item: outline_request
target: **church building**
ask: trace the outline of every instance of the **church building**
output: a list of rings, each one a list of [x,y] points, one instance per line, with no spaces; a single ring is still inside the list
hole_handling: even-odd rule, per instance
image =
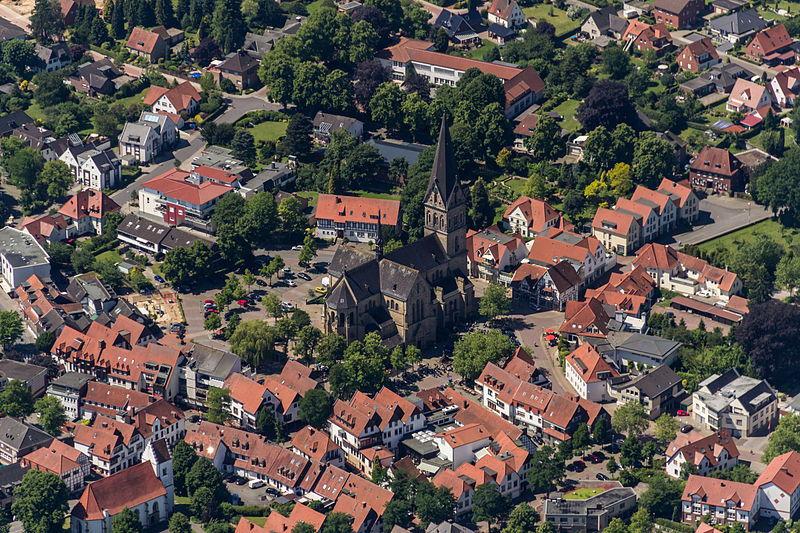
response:
[[[384,255],[380,238],[373,252],[363,251],[352,245],[342,245],[337,249],[328,270],[333,282],[324,305],[324,328],[326,333],[337,332],[349,342],[362,339],[370,332],[377,332],[388,345],[402,344],[422,346],[435,342],[438,332],[456,323],[463,322],[475,309],[474,289],[467,275],[466,235],[467,217],[467,200],[459,179],[446,123],[443,117],[430,179],[424,200],[424,238]]]

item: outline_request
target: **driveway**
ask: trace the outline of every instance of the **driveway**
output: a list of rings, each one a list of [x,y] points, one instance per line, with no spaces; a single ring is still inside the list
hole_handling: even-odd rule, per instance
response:
[[[766,207],[759,205],[752,201],[724,196],[712,195],[700,200],[700,216],[690,232],[670,236],[662,238],[660,242],[679,248],[687,244],[698,244],[735,230],[769,218],[773,215]]]
[[[205,142],[200,133],[195,130],[188,134],[182,133],[179,147],[170,154],[163,154],[159,159],[161,162],[145,167],[143,173],[135,180],[122,189],[112,193],[111,198],[120,205],[122,205],[131,200],[131,192],[139,189],[142,183],[175,167],[174,160],[184,161],[204,147]]]
[[[266,90],[262,88],[261,90],[246,96],[229,96],[229,105],[226,111],[214,121],[220,124],[234,123],[247,113],[253,111],[262,110],[281,111],[285,108],[279,104],[269,102],[266,98]]]

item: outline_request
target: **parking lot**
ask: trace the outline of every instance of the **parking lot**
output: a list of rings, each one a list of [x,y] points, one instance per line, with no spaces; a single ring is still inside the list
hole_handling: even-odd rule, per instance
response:
[[[322,327],[322,304],[306,304],[309,290],[313,290],[317,287],[323,286],[323,279],[326,274],[300,266],[298,262],[299,251],[288,249],[260,250],[255,254],[257,258],[267,256],[271,258],[280,255],[286,266],[292,270],[294,274],[288,277],[274,276],[270,287],[268,279],[256,276],[261,282],[250,287],[250,294],[263,297],[267,294],[276,294],[281,300],[307,312],[316,327]],[[224,284],[224,280],[215,280],[213,284],[180,295],[185,317],[188,325],[186,330],[187,338],[225,349],[226,343],[220,340],[212,338],[213,332],[204,330],[204,301],[213,300]],[[240,316],[242,320],[257,319],[262,320],[267,319],[271,321],[272,317],[267,315],[261,303],[256,300],[255,304],[243,307],[234,301],[223,313],[229,309]],[[333,256],[336,247],[321,247],[316,257],[312,260],[312,264],[329,262]],[[304,280],[296,275],[302,272],[307,273],[312,280]],[[294,287],[288,285],[289,279],[294,283]]]
[[[665,237],[660,241],[679,249],[688,244],[698,244],[740,228],[771,217],[771,213],[766,207],[759,205],[752,201],[725,196],[715,195],[710,195],[700,200],[699,209],[699,216],[691,231],[680,234]]]

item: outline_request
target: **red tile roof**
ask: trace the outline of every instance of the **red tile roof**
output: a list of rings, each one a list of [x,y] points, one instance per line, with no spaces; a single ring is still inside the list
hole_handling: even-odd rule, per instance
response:
[[[396,200],[380,199],[338,195],[320,194],[318,198],[315,216],[318,219],[332,220],[336,223],[359,222],[375,224],[378,220],[378,214],[381,213],[380,224],[391,227],[396,226],[398,222],[400,202]]]
[[[689,169],[696,172],[711,173],[726,176],[732,176],[739,171],[741,164],[735,156],[725,149],[706,145],[692,162]]]
[[[255,381],[239,373],[231,373],[225,381],[224,387],[230,390],[230,398],[242,404],[244,410],[248,413],[255,416],[258,410],[262,405],[266,391],[266,386]]]
[[[606,312],[601,302],[593,297],[583,302],[567,301],[565,309],[565,319],[560,327],[559,331],[564,334],[572,334],[576,335],[603,338],[608,334],[608,323],[611,319]]]
[[[774,26],[768,27],[757,33],[753,39],[747,46],[747,51],[749,55],[768,55],[784,48],[792,44],[792,39],[789,35],[785,25],[781,23]]]
[[[717,466],[721,452],[725,450],[729,458],[739,457],[739,452],[734,440],[726,429],[706,436],[694,431],[689,434],[679,434],[667,447],[665,455],[668,461],[680,453],[685,460],[698,467],[704,458],[707,459],[711,467]]]
[[[656,213],[660,216],[663,214],[667,206],[670,201],[670,197],[666,194],[649,189],[641,185],[638,185],[635,190],[631,198],[632,201],[646,200],[656,204],[657,208],[655,208]]]
[[[432,48],[435,43],[427,41],[412,39],[402,36],[398,43],[378,52],[378,57],[395,61],[402,63],[406,63],[411,60],[410,54],[410,50],[418,49],[425,50]]]
[[[538,122],[540,118],[536,113],[531,113],[523,118],[514,128],[513,133],[519,136],[526,137],[531,136],[538,125]]]
[[[233,184],[238,179],[237,175],[231,172],[216,168],[202,165],[195,168],[192,173],[208,179],[219,181],[229,184]]]
[[[99,219],[103,218],[107,213],[120,210],[120,206],[113,200],[100,191],[93,189],[84,189],[73,196],[59,209],[58,213],[69,217],[73,219],[78,220],[86,216]]]
[[[143,462],[125,469],[106,478],[101,479],[88,485],[72,511],[72,516],[84,520],[103,520],[106,510],[111,517],[117,514],[124,508],[132,508],[143,503],[151,501],[167,494],[164,486],[154,473],[152,465],[148,462]],[[126,490],[119,490],[122,486]]]
[[[594,296],[596,297],[605,292],[612,292],[626,295],[647,297],[655,290],[655,284],[652,279],[640,265],[631,270],[623,273],[612,273],[608,283],[596,289],[590,289],[586,291],[586,298]]]
[[[451,388],[446,388],[443,393],[450,403],[458,406],[459,409],[455,416],[456,420],[464,425],[472,423],[481,424],[491,435],[495,435],[501,432],[508,434],[511,438],[515,439],[520,437],[522,433],[521,429],[481,406],[463,396]]]
[[[717,506],[722,505],[726,502],[733,502],[735,509],[750,511],[754,503],[757,492],[756,486],[743,483],[717,479],[695,475],[689,475],[681,500],[691,502],[694,496],[698,496],[701,502]]]
[[[755,483],[755,487],[760,487],[768,483],[772,483],[789,495],[794,495],[800,485],[800,453],[794,451],[790,451],[772,459]]]
[[[133,28],[125,47],[148,54],[152,54],[158,41],[161,40],[160,35],[156,33],[137,26]]]
[[[176,110],[179,113],[187,110],[192,100],[199,103],[201,99],[201,95],[188,80],[174,87],[166,90],[163,87],[151,86],[144,98],[144,103],[149,106],[152,105],[163,96],[167,98]]]
[[[678,253],[671,247],[655,243],[648,243],[636,251],[636,256],[632,263],[633,267],[639,267],[671,271],[680,264]]]
[[[168,200],[179,200],[195,206],[201,206],[210,202],[233,191],[232,187],[210,181],[206,181],[199,185],[191,183],[185,180],[191,173],[175,168],[144,182],[142,186],[156,191],[166,196]]]
[[[715,59],[719,57],[715,47],[709,38],[705,37],[689,44],[681,51],[680,56],[687,58],[693,58],[699,65],[700,61],[700,56],[705,53],[709,54],[711,59]]]
[[[455,448],[467,445],[472,445],[484,439],[491,438],[486,430],[482,425],[473,423],[462,426],[456,427],[436,435],[451,447]]]
[[[597,351],[592,345],[587,343],[582,345],[568,355],[566,361],[577,373],[583,382],[588,383],[600,382],[619,375],[614,369]]]
[[[598,208],[592,222],[592,228],[596,229],[600,231],[613,233],[624,237],[627,236],[632,226],[639,223],[633,214],[601,207],[602,208]]]
[[[117,386],[110,385],[100,382],[92,381],[87,384],[87,389],[83,399],[84,403],[94,406],[96,405],[106,407],[115,411],[126,410],[133,412],[150,404],[152,400],[151,396],[145,393],[132,390]]]
[[[524,247],[525,243],[521,236],[517,234],[509,236],[505,234],[495,225],[478,232],[470,229],[467,233],[466,247],[468,256],[471,262],[476,263],[482,263],[485,257],[490,257],[495,263],[499,264],[503,259]],[[519,256],[516,261],[509,261],[509,264],[514,264],[525,256]]]
[[[516,4],[516,0],[493,0],[488,12],[501,18],[502,19],[506,20],[510,17],[513,10],[514,5]]]
[[[313,526],[315,531],[320,530],[325,519],[325,515],[314,510],[301,503],[296,503],[291,512],[289,517],[285,517],[276,511],[271,512],[264,526],[265,531],[273,533],[290,533],[295,526],[301,522],[303,522]]]
[[[688,199],[693,193],[691,187],[681,182],[676,182],[667,178],[663,178],[657,190],[669,194],[673,194],[678,196],[678,200],[676,203],[676,207],[684,207]]]
[[[325,462],[327,454],[341,449],[338,445],[333,442],[327,432],[316,429],[311,426],[306,426],[295,434],[291,441],[293,448],[299,452],[321,462]]]
[[[53,439],[49,446],[38,449],[23,457],[22,462],[30,464],[32,468],[53,473],[59,476],[80,467],[79,461],[83,455],[84,462],[88,463],[89,459],[81,452],[65,443],[57,439]]]
[[[508,222],[510,216],[518,207],[528,224],[528,228],[537,233],[544,231],[548,227],[547,223],[561,218],[561,214],[548,203],[541,199],[521,196],[507,208],[503,216],[504,220]]]

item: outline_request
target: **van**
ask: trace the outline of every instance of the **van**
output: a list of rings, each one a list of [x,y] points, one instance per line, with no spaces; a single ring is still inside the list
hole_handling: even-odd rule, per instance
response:
[[[261,480],[257,479],[253,479],[248,482],[248,486],[252,489],[256,489],[264,486],[264,482]]]

